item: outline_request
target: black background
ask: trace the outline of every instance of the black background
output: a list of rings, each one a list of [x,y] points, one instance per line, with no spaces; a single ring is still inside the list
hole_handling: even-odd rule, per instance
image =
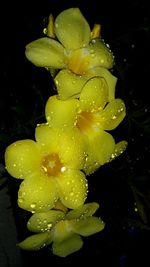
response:
[[[4,153],[7,146],[17,140],[29,138],[34,139],[34,130],[37,123],[44,122],[44,106],[49,96],[55,94],[49,73],[45,69],[34,67],[25,57],[24,52],[26,44],[43,36],[43,29],[46,25],[48,16],[51,12],[55,18],[62,10],[72,7],[79,7],[92,29],[93,23],[100,23],[102,27],[102,38],[110,45],[115,57],[115,65],[112,71],[118,78],[116,89],[116,97],[122,98],[126,104],[127,112],[126,118],[112,133],[117,142],[124,139],[128,141],[127,150],[116,160],[102,167],[95,173],[89,177],[89,189],[88,202],[95,201],[101,205],[97,215],[102,217],[106,224],[104,231],[84,239],[84,245],[81,250],[63,259],[53,255],[48,248],[35,252],[20,251],[16,250],[16,264],[11,260],[14,249],[7,245],[13,237],[9,227],[9,221],[6,217],[5,229],[11,238],[5,238],[7,263],[2,262],[2,267],[9,266],[27,266],[33,261],[35,266],[39,264],[45,266],[65,266],[90,263],[94,266],[111,267],[146,266],[150,264],[148,243],[150,236],[150,164],[149,159],[150,153],[150,139],[149,80],[150,21],[149,16],[150,6],[149,1],[122,1],[118,3],[114,1],[86,1],[44,0],[39,3],[24,1],[3,4],[1,11],[1,57],[0,118],[0,146],[1,190],[6,193],[9,198],[8,207],[4,205],[4,197],[1,201],[4,210],[9,208],[16,228],[16,238],[20,241],[27,237],[26,223],[29,214],[17,207],[17,191],[19,187],[19,181],[10,177],[4,169]]]

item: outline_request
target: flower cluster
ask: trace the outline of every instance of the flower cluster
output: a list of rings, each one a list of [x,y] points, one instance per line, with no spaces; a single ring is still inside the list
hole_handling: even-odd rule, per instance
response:
[[[18,193],[18,203],[19,207],[33,213],[27,224],[28,229],[36,234],[27,238],[19,244],[19,248],[30,250],[37,250],[46,245],[52,245],[52,249],[53,253],[59,256],[64,257],[78,250],[82,247],[83,243],[81,236],[87,236],[101,231],[104,227],[104,223],[100,218],[92,216],[100,206],[96,203],[85,203],[88,196],[88,177],[99,168],[121,154],[125,149],[128,143],[124,140],[116,143],[110,131],[115,129],[122,121],[126,114],[126,109],[123,100],[115,97],[115,89],[117,78],[112,75],[110,71],[114,63],[114,57],[108,45],[101,39],[100,32],[100,25],[95,24],[92,30],[84,17],[78,8],[70,8],[60,13],[54,21],[52,14],[49,17],[49,22],[47,27],[44,31],[46,37],[41,38],[28,44],[25,52],[27,59],[37,66],[46,68],[51,73],[57,90],[57,94],[50,96],[46,103],[45,110],[45,118],[46,122],[42,124],[38,124],[35,130],[35,140],[20,140],[11,144],[6,148],[5,159],[7,171],[14,177],[22,180]]]

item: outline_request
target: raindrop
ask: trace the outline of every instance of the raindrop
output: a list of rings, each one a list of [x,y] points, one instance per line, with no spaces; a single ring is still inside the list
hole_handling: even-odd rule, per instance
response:
[[[59,84],[58,80],[55,80],[55,84],[58,85]]]
[[[74,192],[70,192],[70,193],[71,198],[74,194]]]
[[[48,223],[47,225],[47,229],[50,229],[52,227],[52,223]]]
[[[115,115],[111,118],[114,120],[117,118]]]
[[[66,171],[66,167],[64,165],[61,169],[61,172],[65,172]]]
[[[23,203],[23,199],[21,198],[19,198],[18,201],[18,203],[22,204]]]
[[[33,203],[29,206],[33,209],[37,206],[35,205],[37,204]]]
[[[95,44],[96,42],[96,40],[94,39],[92,39],[91,43]]]

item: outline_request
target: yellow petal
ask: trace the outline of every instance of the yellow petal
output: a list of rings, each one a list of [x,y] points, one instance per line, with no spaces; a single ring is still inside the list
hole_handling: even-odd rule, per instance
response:
[[[40,156],[39,152],[38,147],[35,141],[29,140],[28,139],[26,140],[17,141],[8,146],[5,152],[5,162],[7,170],[13,177],[18,178],[24,178],[29,174],[36,170],[39,166],[40,162]]]
[[[50,127],[46,124],[38,124],[35,130],[35,137],[39,146],[40,146],[42,153],[54,153],[52,152],[58,153],[59,147],[59,138],[61,134],[61,133],[60,129],[52,128]]]
[[[65,219],[71,220],[74,219],[82,219],[93,215],[99,207],[99,204],[94,202],[92,203],[87,203],[77,209],[72,210],[67,213],[65,217]]]
[[[84,76],[80,76],[75,74],[68,70],[62,70],[56,75],[55,80],[55,82],[58,92],[60,99],[64,100],[70,98],[77,98],[80,93],[84,84],[85,84],[88,78],[89,77]]]
[[[37,173],[35,173],[31,175],[21,183],[20,188],[18,194],[18,204],[20,208],[24,209],[33,213],[38,212],[43,212],[48,210],[54,207],[55,203],[58,199],[58,191],[56,187],[56,183],[54,178],[43,176]]]
[[[87,82],[84,86],[80,95],[80,106],[82,110],[90,111],[92,110],[101,109],[105,106],[108,101],[108,88],[106,83],[104,79],[99,77],[94,77],[87,81]]]
[[[65,129],[61,128],[52,128],[50,127],[46,124],[42,124],[35,128],[37,129],[36,130],[35,135],[39,145],[40,143],[41,145],[41,150],[45,153],[58,153],[60,159],[65,168],[64,169],[67,167],[72,168],[76,168],[80,169],[83,167],[85,159],[85,145],[83,141],[82,137],[77,129],[71,127],[66,127]]]
[[[111,158],[112,160],[121,155],[126,149],[128,144],[127,141],[123,141],[125,140],[121,141],[116,144],[115,145],[114,151],[112,155],[111,154]]]
[[[94,131],[89,135],[89,145],[87,150],[87,154],[88,154],[84,169],[86,174],[88,175],[92,173],[97,170],[100,166],[108,162],[114,150],[115,144],[115,142],[112,136],[108,133],[104,131],[99,130],[98,132]]]
[[[66,129],[65,129],[59,138],[60,141],[59,146],[59,154],[60,158],[64,164],[67,168],[76,169],[82,169],[84,165],[86,153],[85,155],[85,144],[83,138],[80,133],[76,128],[68,128]]]
[[[104,110],[98,114],[97,115],[97,120],[99,121],[100,127],[106,130],[112,130],[116,128],[121,122],[124,118],[126,114],[126,110],[124,102],[120,99],[115,99],[109,103],[108,104]]]
[[[101,219],[94,216],[92,217],[92,216],[85,219],[78,220],[74,225],[74,229],[75,233],[79,234],[83,236],[89,236],[101,231],[104,229],[105,225],[103,221]]]
[[[25,54],[28,60],[30,61],[35,65],[40,67],[57,68],[59,69],[65,67],[65,61],[64,50],[63,46],[56,41],[50,38],[45,37],[36,40],[30,43],[26,46],[26,49]]]
[[[76,111],[79,104],[78,100],[77,99],[59,100],[57,96],[53,96],[49,98],[46,104],[45,110],[46,118],[50,126],[55,127],[64,127],[73,126],[76,119],[77,113],[77,111]]]
[[[97,39],[92,39],[91,43],[86,47],[87,50],[88,51],[86,52],[91,54],[89,68],[90,69],[94,67],[99,67],[97,66],[103,67],[109,69],[113,67],[114,62],[114,58],[112,53],[107,45],[99,38],[95,38]]]
[[[80,236],[75,234],[61,242],[54,242],[52,247],[53,251],[53,255],[54,254],[61,257],[65,257],[81,249],[83,245],[83,242]]]
[[[65,217],[65,213],[61,211],[52,210],[48,210],[50,211],[44,212],[36,213],[32,215],[27,224],[27,227],[30,231],[39,233],[37,232],[49,231],[56,222],[61,220]]]
[[[94,76],[99,76],[105,79],[106,82],[108,86],[109,96],[108,98],[109,102],[113,100],[115,97],[115,91],[117,80],[117,78],[113,75],[112,74],[110,71],[105,68],[101,67],[96,67],[92,69],[90,69],[88,73],[89,73]]]
[[[90,29],[89,25],[82,14],[78,8],[71,8],[66,10],[65,10],[58,15],[55,21],[54,28],[56,36],[66,49],[76,49],[84,46],[88,44],[90,39]]]
[[[75,170],[69,170],[65,172],[59,180],[60,192],[60,198],[63,204],[69,208],[71,209],[75,209],[84,204],[85,201],[87,196],[87,190],[88,184],[87,186],[87,181],[84,174],[82,172]]]
[[[71,221],[65,220],[60,220],[62,221],[58,221],[55,225],[52,230],[53,237],[53,241],[56,242],[60,242],[69,237],[73,234],[73,223]]]
[[[19,248],[26,250],[39,250],[45,246],[46,245],[50,244],[52,241],[51,237],[49,232],[44,232],[46,233],[41,233],[33,235],[27,238],[23,241],[18,244]]]

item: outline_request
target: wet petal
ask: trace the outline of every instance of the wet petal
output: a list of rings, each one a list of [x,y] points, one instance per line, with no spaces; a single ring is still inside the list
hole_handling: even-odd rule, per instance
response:
[[[92,217],[89,217],[85,219],[78,220],[74,225],[74,229],[75,233],[76,233],[83,236],[89,236],[94,234],[103,230],[105,226],[104,222],[99,218],[92,216],[94,217],[90,216]]]
[[[53,96],[49,98],[46,104],[45,112],[46,116],[46,118],[50,126],[55,127],[64,127],[73,126],[76,119],[77,113],[77,111],[76,111],[79,104],[77,99],[60,100],[57,96]]]
[[[59,154],[60,158],[64,164],[67,168],[76,169],[82,169],[84,165],[85,159],[85,144],[83,138],[80,133],[76,128],[66,128],[62,134],[61,134],[59,146]]]
[[[40,232],[49,231],[56,222],[61,220],[65,217],[65,213],[61,211],[52,210],[48,210],[50,211],[44,212],[36,213],[32,215],[27,224],[27,227],[30,231],[35,232]]]
[[[109,69],[113,67],[114,62],[114,58],[112,53],[109,48],[104,42],[102,39],[98,38],[94,39],[93,39],[90,44],[86,47],[87,51],[91,54],[89,68],[90,69],[94,67],[99,67],[97,66],[103,67]]]
[[[52,128],[50,127],[46,124],[40,124],[36,127],[35,132],[35,137],[37,141],[39,146],[40,146],[42,152],[44,153],[53,152],[58,153],[59,147],[59,140],[61,133],[60,129]]]
[[[18,204],[20,208],[24,209],[33,213],[38,212],[43,212],[48,210],[54,207],[55,203],[58,199],[58,191],[56,187],[56,183],[54,179],[50,177],[39,175],[41,174],[35,173],[31,175],[21,183],[20,188],[18,194]]]
[[[98,132],[94,131],[89,136],[90,140],[89,141],[89,146],[87,150],[87,154],[88,154],[84,169],[86,174],[88,175],[92,173],[97,170],[100,166],[108,162],[114,150],[115,144],[114,138],[108,133],[104,131],[99,130]]]
[[[99,207],[99,204],[94,202],[92,203],[87,203],[77,209],[76,209],[69,211],[65,217],[65,219],[71,220],[74,219],[80,219],[88,217],[93,215]]]
[[[30,43],[26,46],[26,49],[25,54],[28,60],[32,62],[35,65],[41,67],[56,68],[60,69],[65,67],[65,61],[64,50],[63,46],[56,41],[50,38],[44,37],[45,38],[41,38]]]
[[[55,82],[58,92],[60,99],[64,100],[70,98],[77,98],[80,93],[84,84],[85,84],[88,78],[89,77],[84,76],[80,76],[75,74],[68,70],[62,70],[56,75],[55,80]]]
[[[87,181],[84,174],[82,172],[75,170],[69,170],[65,172],[59,180],[60,192],[60,198],[63,204],[69,208],[71,209],[75,209],[84,204],[85,201],[87,196]]]
[[[52,241],[51,236],[49,232],[44,232],[46,233],[41,233],[33,235],[27,238],[23,241],[18,244],[19,248],[26,250],[39,250],[45,246],[46,245],[50,244]]]
[[[40,161],[40,156],[39,152],[38,147],[35,141],[29,140],[28,139],[26,140],[17,141],[8,146],[5,152],[5,161],[7,170],[13,177],[18,178],[24,178],[29,174],[34,171],[39,167]]]
[[[84,154],[85,149],[84,146],[85,146],[82,138],[79,132],[76,128],[65,127],[65,129],[61,128],[52,128],[50,127],[46,124],[42,124],[37,127],[36,126],[36,131],[35,133],[36,139],[41,145],[41,150],[46,153],[46,151],[48,152],[58,153],[59,156],[61,161],[64,165],[64,167],[78,168],[78,169],[82,168],[84,163],[85,157],[85,152]]]
[[[64,46],[65,48],[70,49],[76,49],[84,46],[88,44],[90,39],[90,29],[89,25],[78,8],[72,8],[65,10],[58,15],[55,21],[54,27],[55,33],[56,35],[59,40]]]
[[[121,141],[116,144],[115,145],[114,151],[112,155],[111,154],[111,158],[112,160],[119,156],[126,150],[128,143],[129,142],[122,140],[124,141]]]
[[[104,79],[103,78],[95,77],[87,81],[87,82],[84,86],[80,95],[80,106],[82,110],[90,111],[91,110],[101,109],[105,106],[108,101],[108,88],[106,83]]]
[[[116,128],[121,122],[124,118],[126,114],[126,110],[124,102],[120,99],[115,99],[109,103],[108,104],[104,110],[98,114],[97,115],[97,119],[100,125],[100,127],[106,130],[112,130]]]
[[[105,68],[101,67],[96,67],[94,68],[89,70],[89,73],[92,74],[94,75],[92,76],[99,76],[105,79],[106,82],[108,86],[109,94],[108,93],[109,97],[108,98],[109,102],[113,100],[115,97],[115,91],[117,80],[117,78],[113,75],[112,75],[110,71]]]
[[[73,235],[69,238],[64,240],[65,241],[59,242],[54,242],[52,247],[53,251],[53,255],[54,254],[61,257],[65,257],[81,249],[83,245],[83,242],[80,236],[75,234]]]
[[[53,236],[53,241],[56,242],[60,242],[69,237],[73,234],[73,223],[71,221],[65,220],[60,220],[62,221],[58,221],[52,230],[53,234],[52,232]]]

